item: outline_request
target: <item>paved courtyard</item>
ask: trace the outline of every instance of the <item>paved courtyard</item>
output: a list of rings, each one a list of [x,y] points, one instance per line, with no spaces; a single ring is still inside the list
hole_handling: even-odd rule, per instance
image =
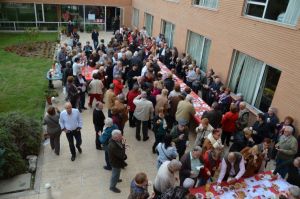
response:
[[[37,182],[36,190],[32,191],[0,196],[1,199],[11,198],[18,199],[58,199],[62,198],[69,199],[94,199],[92,198],[108,199],[112,198],[121,199],[127,198],[130,190],[130,183],[137,172],[146,172],[150,181],[154,181],[156,173],[156,155],[152,153],[151,147],[154,142],[154,136],[152,131],[149,131],[150,139],[145,142],[135,140],[135,128],[130,128],[127,121],[124,131],[124,134],[129,146],[127,150],[128,160],[127,159],[128,166],[121,173],[121,178],[123,181],[116,186],[123,191],[119,194],[114,193],[109,190],[109,185],[111,172],[103,169],[105,164],[104,157],[104,151],[95,150],[95,134],[92,119],[92,115],[93,109],[89,109],[82,112],[83,121],[82,136],[82,154],[78,154],[74,162],[70,161],[71,156],[65,134],[61,134],[61,151],[59,156],[55,155],[54,151],[52,151],[49,144],[42,147],[39,163],[39,171],[37,177]],[[57,100],[56,106],[62,111],[65,101],[62,92],[61,82],[57,81],[53,83],[61,93]],[[84,34],[80,33],[80,40],[84,46],[87,40],[91,41],[90,34]],[[100,38],[104,38],[106,43],[112,37],[112,33],[101,33]],[[45,189],[45,183],[50,183],[52,187],[50,190]],[[105,108],[104,112],[107,117],[107,109]],[[152,192],[152,186],[148,189]]]
[[[114,193],[109,190],[109,185],[111,172],[103,169],[105,164],[104,157],[104,151],[95,150],[95,134],[92,119],[92,115],[93,109],[89,109],[82,112],[83,121],[82,136],[82,154],[77,153],[75,162],[70,161],[71,156],[67,140],[64,131],[61,136],[61,150],[59,156],[55,155],[48,144],[43,146],[39,157],[38,170],[36,177],[36,183],[35,190],[24,192],[0,196],[0,199],[88,199],[92,199],[96,198],[101,199],[125,199],[129,194],[131,181],[137,172],[145,172],[148,176],[149,180],[153,182],[156,175],[156,155],[152,153],[151,147],[154,142],[154,135],[152,131],[149,131],[149,140],[145,142],[135,140],[135,128],[130,128],[127,121],[124,131],[124,135],[129,146],[127,150],[128,160],[127,158],[128,167],[121,172],[121,178],[123,181],[116,186],[123,191],[119,194]],[[60,81],[55,81],[54,84],[61,94],[56,100],[55,106],[62,110],[65,102]],[[90,34],[84,33],[80,33],[80,40],[84,46],[87,40],[91,41]],[[111,39],[113,33],[100,33],[100,39],[104,38],[106,43]],[[194,134],[190,133],[190,148],[194,141]],[[45,189],[45,183],[51,183],[51,189]],[[272,168],[274,163],[270,163],[268,168]],[[104,112],[107,117],[107,110],[105,107]],[[149,191],[152,192],[152,187],[149,187]],[[87,106],[87,98],[86,99],[86,108]]]

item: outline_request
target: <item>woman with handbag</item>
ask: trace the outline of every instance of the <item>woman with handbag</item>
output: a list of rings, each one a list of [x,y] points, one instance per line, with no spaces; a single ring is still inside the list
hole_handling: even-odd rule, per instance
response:
[[[52,150],[54,150],[56,155],[59,155],[60,149],[60,142],[61,128],[59,122],[59,112],[55,107],[51,106],[50,106],[47,111],[47,115],[44,117],[43,124],[47,126],[47,132],[50,137],[50,143]]]
[[[158,154],[157,161],[157,169],[159,169],[162,164],[166,161],[168,160],[171,161],[172,159],[176,159],[178,155],[176,147],[174,142],[172,142],[172,136],[168,134],[165,137],[164,142],[159,143],[156,147],[156,150]]]

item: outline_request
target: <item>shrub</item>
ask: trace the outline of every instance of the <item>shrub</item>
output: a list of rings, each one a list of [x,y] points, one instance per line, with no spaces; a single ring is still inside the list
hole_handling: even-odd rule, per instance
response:
[[[6,150],[2,150],[3,154],[0,154],[0,159],[2,159],[2,165],[0,168],[0,178],[8,178],[25,172],[26,170],[26,163],[24,159],[21,156],[18,150],[18,147],[15,145],[13,136],[5,131],[5,130],[1,128],[0,131],[0,148],[2,148]]]
[[[13,142],[16,146],[17,147],[17,151],[20,153],[21,157],[25,159],[27,155],[38,155],[40,147],[41,141],[42,128],[40,123],[22,113],[18,112],[10,112],[12,113],[2,114],[0,116],[0,126],[4,131],[6,133],[11,135],[12,137]]]

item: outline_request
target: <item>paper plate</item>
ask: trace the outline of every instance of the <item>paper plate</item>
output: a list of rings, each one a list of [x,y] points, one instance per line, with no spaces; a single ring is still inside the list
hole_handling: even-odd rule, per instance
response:
[[[206,198],[210,199],[214,197],[214,194],[211,192],[206,192]]]
[[[204,199],[204,195],[201,193],[196,193],[195,195],[196,199]]]

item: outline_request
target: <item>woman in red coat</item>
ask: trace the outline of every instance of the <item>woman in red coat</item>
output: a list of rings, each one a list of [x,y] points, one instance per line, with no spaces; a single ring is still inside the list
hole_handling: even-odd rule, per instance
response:
[[[230,111],[224,114],[222,120],[222,128],[223,132],[221,138],[223,146],[226,139],[226,145],[229,146],[230,139],[232,135],[236,132],[236,128],[235,124],[239,116],[237,107],[235,104],[231,104],[230,109]]]
[[[117,97],[120,93],[122,93],[123,86],[122,81],[122,79],[120,75],[116,75],[114,78],[113,82],[114,86],[114,92]]]
[[[133,115],[134,113],[135,107],[136,107],[134,103],[133,102],[134,99],[139,95],[140,95],[139,87],[136,83],[130,91],[129,91],[127,95],[127,105],[129,108],[129,126],[131,127],[135,127],[135,120]]]
[[[204,165],[204,169],[201,169],[201,177],[199,183],[200,186],[206,184],[206,183],[209,178],[214,176],[215,172],[219,167],[221,160],[221,155],[222,149],[220,148],[214,148],[214,149],[206,151],[202,156],[202,160]],[[207,175],[208,171],[210,172],[210,175]]]

